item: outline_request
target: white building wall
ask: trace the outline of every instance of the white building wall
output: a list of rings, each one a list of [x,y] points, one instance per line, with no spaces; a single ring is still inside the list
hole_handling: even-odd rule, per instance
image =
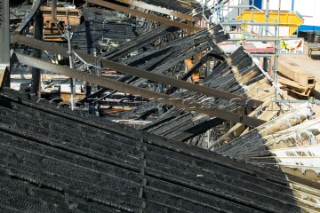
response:
[[[307,0],[307,3],[306,1],[296,0],[295,3],[295,10],[299,12],[303,17],[304,21],[304,25],[312,25],[312,26],[316,25],[320,25],[320,23],[314,23],[318,20],[318,22],[320,22],[319,9],[320,11],[320,4],[319,0]],[[317,7],[318,9],[318,10],[316,9]]]
[[[281,0],[281,10],[291,10],[292,4],[292,0]],[[277,0],[269,0],[269,10],[278,10],[279,6],[279,1]],[[262,5],[263,9],[266,9],[267,1],[268,0],[263,0],[263,4]]]
[[[320,27],[320,1],[318,0],[316,2],[315,0],[315,5],[313,9],[314,13],[312,14],[314,15],[313,20],[313,25],[316,26]]]
[[[320,30],[320,0],[281,0],[281,10],[292,10],[299,13],[303,18],[304,20],[303,29],[312,30]],[[278,10],[279,0],[269,0],[269,9],[272,10]],[[266,9],[266,4],[267,0],[263,0],[263,9]]]

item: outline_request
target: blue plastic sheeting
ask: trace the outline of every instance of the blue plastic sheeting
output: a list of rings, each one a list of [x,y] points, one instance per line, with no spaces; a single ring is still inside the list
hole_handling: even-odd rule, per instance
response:
[[[301,25],[298,29],[298,31],[311,31],[320,30],[320,26],[305,25]]]
[[[250,1],[250,5],[251,5],[253,1],[254,5],[254,6],[260,9],[262,9],[262,0],[253,0],[255,1],[251,0]]]

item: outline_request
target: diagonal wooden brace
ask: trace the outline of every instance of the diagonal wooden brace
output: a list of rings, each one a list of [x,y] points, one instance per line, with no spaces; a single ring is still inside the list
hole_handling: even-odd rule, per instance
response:
[[[2,88],[5,77],[8,73],[8,69],[7,65],[4,65],[0,64],[0,88]]]

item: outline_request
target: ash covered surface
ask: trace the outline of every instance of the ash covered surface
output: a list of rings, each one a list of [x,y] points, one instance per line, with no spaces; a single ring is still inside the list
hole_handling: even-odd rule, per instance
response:
[[[34,212],[175,212],[217,212],[222,210],[232,212],[299,212],[300,210],[285,178],[279,170],[261,168],[242,162],[233,160],[208,151],[176,142],[122,125],[105,121],[83,114],[59,109],[58,106],[42,100],[34,100],[28,96],[5,88],[0,95],[0,186],[1,196],[6,199],[0,199],[0,208],[8,213],[12,210]]]

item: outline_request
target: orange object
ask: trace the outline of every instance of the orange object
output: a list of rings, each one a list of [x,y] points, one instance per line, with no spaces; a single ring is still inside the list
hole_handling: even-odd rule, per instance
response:
[[[193,73],[191,79],[192,77],[192,81],[195,83],[199,83],[200,79],[200,74],[197,70],[197,72]],[[185,62],[185,64],[188,70],[190,70],[193,66],[193,64],[192,59],[186,59]]]

